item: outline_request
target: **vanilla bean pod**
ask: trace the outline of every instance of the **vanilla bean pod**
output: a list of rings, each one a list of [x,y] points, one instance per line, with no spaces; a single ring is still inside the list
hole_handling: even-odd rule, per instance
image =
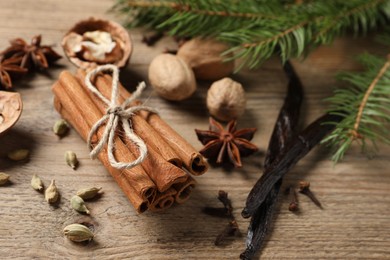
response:
[[[325,114],[313,122],[295,137],[292,140],[283,151],[281,156],[274,160],[255,185],[250,192],[246,201],[246,205],[241,214],[245,218],[251,217],[254,213],[263,202],[275,183],[276,183],[301,159],[330,132],[334,129],[336,123],[341,121],[343,117],[337,114]]]
[[[293,68],[287,60],[283,68],[289,79],[287,94],[274,127],[270,140],[266,154],[264,165],[265,170],[269,169],[273,161],[278,157],[297,131],[297,127],[299,119],[300,109],[303,97],[303,90],[302,85]],[[251,219],[248,231],[245,250],[240,256],[241,259],[251,259],[260,248],[263,243],[272,223],[272,218],[278,195],[282,182],[282,178],[275,183],[270,191],[267,195],[264,201],[254,213]]]

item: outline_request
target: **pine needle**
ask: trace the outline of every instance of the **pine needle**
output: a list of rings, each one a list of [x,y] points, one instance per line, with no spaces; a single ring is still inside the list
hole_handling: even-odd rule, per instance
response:
[[[365,53],[360,59],[362,63],[366,66],[366,71],[359,73],[344,73],[339,77],[343,80],[349,82],[352,86],[346,89],[340,89],[336,90],[334,96],[328,99],[331,103],[330,113],[336,113],[345,115],[345,119],[336,125],[335,131],[321,142],[326,143],[334,148],[334,153],[331,159],[335,162],[342,160],[346,152],[354,142],[360,143],[363,151],[368,153],[372,153],[377,149],[376,142],[390,144],[390,53],[385,60]]]
[[[238,66],[237,71],[244,67],[255,68],[276,53],[285,61],[291,58],[305,56],[309,50],[321,44],[327,44],[333,41],[335,37],[344,33],[348,30],[358,33],[365,33],[387,22],[390,18],[390,0],[331,0],[302,1],[284,0],[224,0],[171,0],[167,1],[149,0],[117,0],[116,4],[113,9],[126,15],[128,27],[142,26],[182,37],[214,37],[228,44],[231,48],[223,54],[233,54],[233,59],[239,59],[243,62]]]

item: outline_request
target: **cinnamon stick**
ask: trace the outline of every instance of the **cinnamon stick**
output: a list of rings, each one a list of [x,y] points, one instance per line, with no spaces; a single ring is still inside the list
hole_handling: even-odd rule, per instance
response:
[[[111,166],[106,155],[106,150],[98,155],[99,159],[103,164],[117,183],[138,213],[143,213],[148,209],[149,203],[147,199],[141,197],[139,194],[130,183],[128,178],[126,174],[124,174],[119,170]],[[80,113],[76,111],[76,107],[71,103],[67,102],[70,99],[63,93],[58,93],[59,88],[54,86],[53,91],[57,92],[54,98],[54,106],[56,110],[60,113],[62,117],[70,123],[76,130],[85,141],[87,138],[90,127],[83,119]],[[65,107],[61,102],[59,96],[64,101]],[[131,169],[127,171],[134,171],[134,169]]]
[[[59,83],[54,85],[53,90],[64,106],[74,106],[78,108],[71,112],[79,112],[82,116],[81,120],[86,120],[86,121],[90,128],[94,123],[100,119],[100,112],[81,87],[77,80],[73,76],[70,72],[65,71],[60,74]],[[152,197],[156,186],[146,173],[144,169],[139,165],[137,165],[130,171],[125,169],[122,174],[127,175],[130,180],[132,185],[134,188],[142,198],[148,198]],[[117,159],[121,161],[131,161],[135,159],[135,156],[131,153],[123,142],[116,135],[115,140],[115,145],[114,154]],[[99,129],[97,134],[100,139],[103,134],[103,129]],[[61,98],[68,98],[65,103]]]
[[[205,159],[198,151],[173,129],[163,120],[156,114],[145,111],[141,111],[140,116],[148,122],[152,126],[177,154],[182,161],[186,169],[191,173],[196,176],[201,175],[207,171],[209,166]],[[126,99],[132,95],[119,83],[119,91],[121,98]],[[113,78],[107,74],[103,76],[111,82]]]
[[[188,200],[193,189],[196,185],[196,181],[190,176],[188,176],[188,178],[185,182],[176,184],[173,185],[173,187],[177,192],[175,196],[175,201],[179,204],[181,204]]]
[[[180,168],[182,167],[182,162],[175,151],[168,145],[155,129],[150,126],[141,116],[136,114],[131,119],[133,123],[132,125],[135,133],[157,152],[167,161],[175,165]],[[111,95],[112,83],[112,78],[111,80],[106,77],[102,74],[95,77],[94,84],[96,87],[105,97],[109,99]],[[81,69],[77,69],[76,76],[83,85],[86,90],[86,87],[84,82],[86,75],[86,71]],[[118,103],[123,103],[125,99],[121,96],[118,96]],[[98,103],[98,107],[102,105],[101,101],[94,97],[93,100]]]
[[[155,200],[151,203],[150,208],[151,211],[162,211],[167,209],[171,207],[173,204],[175,200],[175,195],[177,192],[175,189],[171,188],[169,189],[163,193],[158,192],[156,195]]]
[[[148,157],[141,163],[146,172],[157,187],[160,192],[164,192],[174,184],[183,182],[187,179],[187,175],[183,170],[168,162],[154,149],[156,145],[151,145],[158,141],[161,137],[156,132],[149,132],[150,127],[143,119],[138,116],[134,115],[131,120],[135,119],[132,125],[136,133],[141,133],[140,138],[145,137],[144,141],[148,149]],[[100,116],[103,116],[106,110],[105,104],[100,99],[96,98],[92,92],[90,92],[84,82],[84,78],[82,73],[79,69],[78,76],[79,83],[96,106],[100,111]],[[110,98],[111,94],[111,84],[105,84],[108,82],[98,79],[103,79],[102,75],[97,77],[94,84],[97,88],[106,98]],[[136,146],[130,143],[126,145],[132,154],[137,154],[138,150]],[[158,135],[153,137],[153,133]],[[125,137],[123,137],[123,141],[125,141]]]

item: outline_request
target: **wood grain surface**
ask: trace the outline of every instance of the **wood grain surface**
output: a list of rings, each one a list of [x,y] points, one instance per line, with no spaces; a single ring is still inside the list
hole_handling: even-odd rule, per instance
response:
[[[238,123],[240,127],[258,127],[253,142],[260,147],[260,152],[243,160],[244,167],[240,169],[211,168],[208,173],[196,179],[199,184],[189,201],[162,213],[137,214],[119,188],[99,161],[90,161],[85,143],[73,129],[64,139],[53,135],[52,126],[59,117],[52,105],[53,97],[50,87],[63,69],[76,70],[64,57],[57,66],[47,72],[29,76],[15,84],[15,90],[22,94],[24,110],[18,123],[5,135],[0,138],[0,171],[11,174],[11,183],[0,188],[0,259],[237,259],[243,249],[248,221],[240,216],[247,194],[260,175],[265,150],[280,107],[284,98],[287,82],[277,59],[272,59],[257,70],[240,72],[232,77],[243,84],[247,93],[247,110]],[[295,185],[302,179],[310,181],[314,191],[324,206],[323,211],[303,196],[299,196],[301,210],[298,215],[288,211],[289,200],[281,194],[275,218],[274,229],[259,257],[263,259],[390,259],[390,175],[389,171],[390,147],[380,146],[379,154],[369,159],[355,146],[342,163],[334,166],[324,148],[316,148],[285,177],[284,187]],[[60,44],[63,35],[77,21],[94,16],[121,22],[121,18],[107,11],[113,4],[112,0],[61,1],[57,0],[0,0],[0,50],[8,46],[8,40],[18,37],[29,39],[38,34],[43,34],[43,44],[52,44],[59,53],[63,54]],[[331,94],[334,87],[340,84],[333,79],[338,70],[356,70],[360,68],[353,56],[366,50],[382,54],[387,51],[373,41],[373,36],[363,38],[346,37],[338,40],[331,46],[322,47],[314,52],[303,62],[297,60],[293,63],[305,86],[302,125],[306,125],[324,112],[327,104],[322,100]],[[201,148],[193,128],[208,129],[208,117],[205,98],[209,82],[199,82],[197,92],[188,100],[178,103],[168,102],[160,98],[149,87],[146,92],[147,104],[158,109],[162,117],[197,148]],[[135,46],[129,65],[121,71],[121,82],[133,91],[136,83],[147,78],[147,68],[152,58],[166,48],[175,48],[175,43],[166,37],[151,48],[141,43],[142,30],[131,30],[131,36]],[[214,239],[225,226],[225,221],[204,214],[201,209],[206,206],[221,206],[216,198],[219,189],[227,191],[231,197],[242,236],[227,240],[221,247],[214,246]],[[104,193],[99,200],[88,203],[92,216],[81,215],[70,208],[69,200],[77,189],[92,185],[103,186]],[[94,227],[95,239],[89,244],[73,244],[61,234],[65,225],[82,221]],[[61,202],[57,207],[49,206],[42,195],[29,187],[33,173],[40,175],[47,187],[54,178],[61,193]],[[6,153],[15,148],[28,148],[32,153],[27,162],[12,162],[6,159]],[[75,151],[80,159],[80,166],[75,172],[64,163],[64,153],[67,149]]]

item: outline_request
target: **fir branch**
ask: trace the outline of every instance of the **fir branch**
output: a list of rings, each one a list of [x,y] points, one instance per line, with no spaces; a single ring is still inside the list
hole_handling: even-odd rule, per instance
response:
[[[377,9],[377,6],[382,4],[387,0],[376,0],[372,1],[369,1],[356,6],[346,11],[342,10],[335,16],[326,17],[322,16],[317,19],[316,22],[321,22],[321,20],[328,20],[329,22],[320,29],[312,39],[322,44],[329,43],[333,40],[335,36],[339,34],[354,22],[353,27],[356,33],[359,31],[359,27],[365,34],[368,30],[368,26],[369,27],[375,28],[376,24],[376,20],[379,16],[380,9]]]
[[[353,87],[346,89],[337,89],[334,96],[328,99],[332,103],[330,113],[345,115],[345,119],[339,123],[333,133],[322,141],[332,146],[335,150],[332,159],[336,162],[341,160],[354,141],[358,141],[361,144],[363,151],[367,151],[374,150],[368,145],[367,140],[371,141],[374,149],[376,148],[375,141],[380,141],[384,143],[390,144],[390,133],[389,129],[390,123],[390,53],[387,57],[387,61],[374,56],[366,54],[359,59],[367,66],[367,71],[360,73],[345,73],[341,75],[341,79],[348,81]]]
[[[196,37],[215,37],[232,47],[224,54],[233,53],[233,58],[243,60],[241,66],[247,66],[252,69],[257,66],[277,52],[284,61],[290,58],[303,56],[309,49],[320,44],[329,43],[337,36],[350,29],[355,32],[364,32],[386,22],[390,17],[390,0],[375,0],[371,1],[363,0],[329,0],[306,1],[278,0],[269,1],[263,0],[234,0],[230,1],[212,0],[181,0],[159,1],[146,0],[142,1],[122,0],[117,0],[114,10],[124,13],[130,20],[130,26],[146,26],[153,29],[170,33],[170,35]]]

